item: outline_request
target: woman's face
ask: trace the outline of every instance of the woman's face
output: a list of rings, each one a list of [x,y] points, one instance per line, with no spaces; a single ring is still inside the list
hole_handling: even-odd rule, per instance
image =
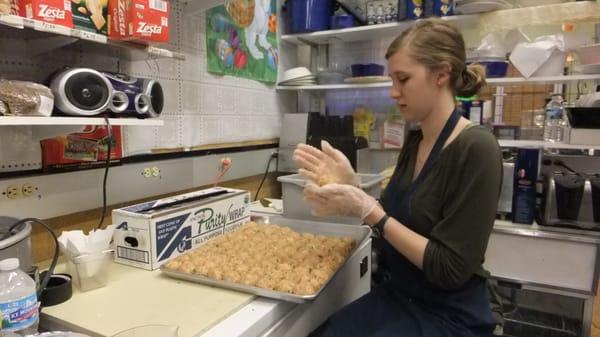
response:
[[[424,66],[418,63],[411,57],[402,48],[388,59],[388,65],[389,73],[392,78],[393,84],[390,95],[397,103],[401,113],[406,120],[413,122],[420,122],[424,120],[432,110],[435,103],[438,99],[440,92],[439,78],[436,74],[431,72]]]

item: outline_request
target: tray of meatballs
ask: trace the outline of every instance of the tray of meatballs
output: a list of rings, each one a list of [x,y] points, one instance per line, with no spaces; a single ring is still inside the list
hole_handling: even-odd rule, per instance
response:
[[[310,301],[316,298],[343,265],[371,235],[371,229],[366,226],[360,226],[318,222],[280,217],[271,217],[259,223],[249,222],[232,231],[211,239],[201,246],[176,257],[161,266],[161,271],[171,277],[214,286],[236,290],[266,297],[299,303]]]

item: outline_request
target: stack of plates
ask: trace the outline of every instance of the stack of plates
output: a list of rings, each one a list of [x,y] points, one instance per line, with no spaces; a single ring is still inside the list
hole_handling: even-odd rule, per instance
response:
[[[506,9],[513,8],[512,4],[505,0],[463,0],[459,1],[456,1],[455,10],[455,14],[473,14],[486,12]]]
[[[279,83],[279,85],[288,86],[298,86],[317,85],[317,77],[310,72],[307,68],[303,67],[296,67],[298,68],[293,68],[286,71],[282,74],[282,79]]]

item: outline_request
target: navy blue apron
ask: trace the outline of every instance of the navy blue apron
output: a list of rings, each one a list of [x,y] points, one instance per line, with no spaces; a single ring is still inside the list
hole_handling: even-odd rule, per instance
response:
[[[371,292],[331,316],[323,325],[313,332],[310,336],[343,337],[361,336],[388,337],[396,336],[409,337],[491,337],[495,323],[490,310],[485,280],[475,277],[457,290],[446,291],[430,283],[425,277],[423,272],[398,252],[385,239],[378,242],[382,250],[380,258],[388,276],[383,283],[372,288]],[[411,204],[416,189],[430,171],[440,155],[446,142],[460,119],[460,113],[456,109],[449,118],[434,145],[427,160],[418,176],[407,189],[402,190],[399,181],[399,174],[394,173],[382,197],[381,202],[387,214],[410,227],[411,219]]]

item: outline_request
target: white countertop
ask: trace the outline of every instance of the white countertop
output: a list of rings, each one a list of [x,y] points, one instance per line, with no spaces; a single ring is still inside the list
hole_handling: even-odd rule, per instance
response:
[[[80,292],[74,289],[73,297],[68,301],[60,305],[44,308],[42,319],[56,327],[83,332],[95,337],[109,337],[120,331],[139,326],[151,324],[174,325],[179,326],[179,337],[257,336],[276,323],[296,306],[295,304],[274,300],[170,278],[162,275],[160,271],[148,271],[111,262],[109,266],[109,281],[106,287],[86,292]],[[550,237],[584,242],[599,242],[598,236],[576,230],[544,227],[536,225],[523,225],[497,220],[493,232],[501,233],[508,232],[521,236],[534,237],[550,235]],[[252,203],[251,212],[256,216],[279,214],[271,208],[262,207],[259,203]],[[58,265],[56,272],[64,271],[65,265]],[[281,200],[273,200],[278,207]]]
[[[251,295],[202,285],[170,278],[161,274],[160,270],[150,271],[111,262],[109,266],[109,277],[107,286],[86,292],[80,292],[74,289],[73,297],[64,303],[43,309],[43,320],[77,331],[78,330],[94,336],[110,337],[120,331],[143,325],[154,324],[179,326],[179,337],[190,337],[199,336],[213,326],[252,301],[255,297]],[[58,265],[56,272],[65,271],[65,265]]]

